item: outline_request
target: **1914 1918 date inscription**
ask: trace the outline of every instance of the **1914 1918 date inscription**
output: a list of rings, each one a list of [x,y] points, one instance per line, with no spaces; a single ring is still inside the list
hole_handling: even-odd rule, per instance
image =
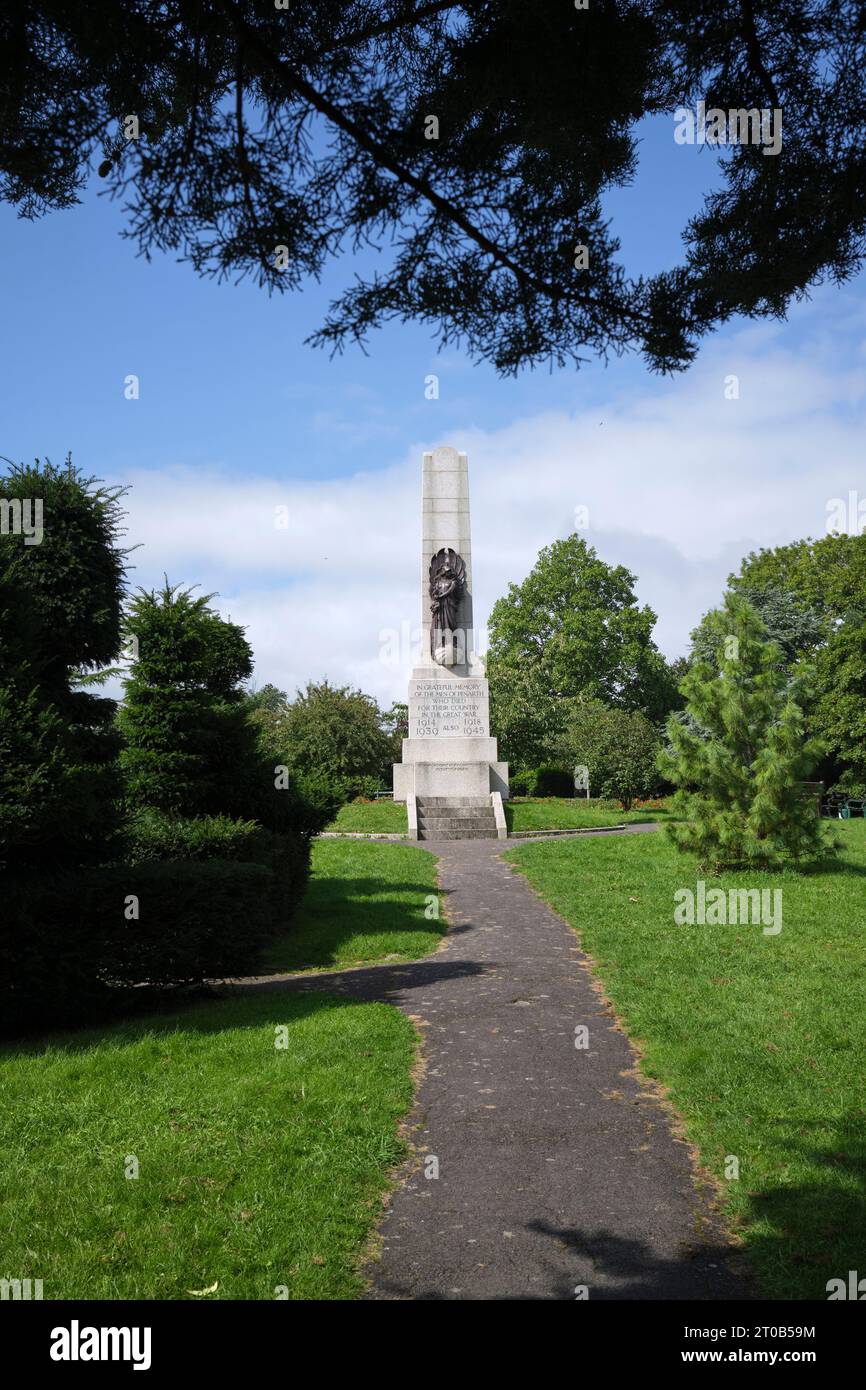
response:
[[[488,736],[489,722],[486,682],[478,681],[451,680],[445,681],[417,681],[410,693],[410,738]]]

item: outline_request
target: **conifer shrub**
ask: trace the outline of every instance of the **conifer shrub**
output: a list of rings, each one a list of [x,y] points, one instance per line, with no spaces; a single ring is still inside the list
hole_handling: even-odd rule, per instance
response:
[[[814,798],[805,796],[802,785],[808,779],[820,753],[820,744],[806,736],[802,702],[810,676],[806,667],[787,674],[778,645],[768,639],[766,627],[750,602],[729,593],[722,606],[705,619],[717,657],[716,664],[698,656],[679,686],[687,702],[684,713],[671,715],[668,725],[669,747],[660,753],[659,769],[678,789],[670,804],[675,821],[666,827],[675,844],[712,872],[731,867],[776,868],[831,852],[833,847],[815,812]]]

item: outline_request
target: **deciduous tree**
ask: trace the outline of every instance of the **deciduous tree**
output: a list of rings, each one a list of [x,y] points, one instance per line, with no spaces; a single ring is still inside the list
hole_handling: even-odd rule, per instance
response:
[[[662,719],[679,701],[669,667],[651,639],[656,617],[648,606],[639,606],[634,594],[634,576],[622,566],[609,566],[584,539],[574,534],[543,549],[530,573],[521,584],[512,584],[490,611],[488,673],[491,685],[492,725],[502,743],[503,755],[520,767],[531,766],[552,751],[559,735],[567,728],[573,701],[599,700],[603,705],[629,710],[641,709],[650,719]]]

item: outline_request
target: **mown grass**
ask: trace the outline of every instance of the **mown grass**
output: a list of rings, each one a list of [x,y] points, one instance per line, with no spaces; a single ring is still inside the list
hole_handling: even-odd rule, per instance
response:
[[[428,851],[408,845],[371,841],[318,840],[313,846],[312,873],[309,888],[287,935],[269,944],[263,956],[262,970],[276,972],[356,965],[384,960],[412,960],[433,952],[446,927],[437,890],[436,860]]]
[[[504,803],[509,831],[520,831],[586,828],[600,828],[626,823],[647,822],[663,818],[665,814],[664,807],[637,808],[628,812],[606,804],[602,805],[580,798],[521,798]]]
[[[352,1004],[323,995],[298,997],[269,993],[207,1004],[110,1028],[0,1049],[0,1264],[4,1277],[42,1279],[44,1299],[348,1299],[362,1288],[357,1261],[378,1215],[389,1168],[402,1154],[397,1122],[411,1103],[415,1036],[408,1019],[388,1004]],[[286,1048],[276,1048],[278,1025],[285,1025]]]
[[[665,815],[664,807],[637,808],[628,813],[579,798],[521,798],[504,803],[509,828],[517,831],[602,827],[624,823],[657,820]],[[369,803],[351,803],[343,806],[327,830],[349,833],[407,833],[406,804],[383,800]]]
[[[676,852],[662,833],[607,839],[548,842],[508,851],[508,857],[544,898],[576,928],[621,1019],[643,1052],[642,1070],[665,1085],[708,1169],[720,1180],[727,1217],[740,1233],[765,1295],[780,1298],[827,1298],[826,1283],[854,1269],[866,1274],[866,1094],[863,1083],[866,1031],[863,982],[866,975],[866,824],[851,821],[840,828],[841,857],[805,873],[724,875],[710,886],[783,889],[782,932],[765,936],[761,926],[676,926],[673,892],[696,884],[695,863]],[[739,1179],[725,1174],[730,1155],[739,1161]]]
[[[335,818],[325,829],[330,832],[339,831],[351,833],[407,833],[407,813],[405,804],[384,799],[376,802],[354,802],[343,805]]]

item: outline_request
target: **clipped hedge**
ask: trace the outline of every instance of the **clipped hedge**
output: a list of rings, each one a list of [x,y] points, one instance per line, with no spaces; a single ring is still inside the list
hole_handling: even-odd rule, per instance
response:
[[[224,816],[194,817],[175,817],[152,810],[145,810],[134,816],[128,826],[124,862],[134,864],[169,860],[243,862],[258,864],[269,870],[274,877],[268,888],[275,932],[285,931],[305,890],[309,873],[310,843],[306,835],[289,832],[278,833],[262,828],[252,820],[239,820]]]
[[[145,809],[128,821],[121,863],[46,875],[0,873],[0,1029],[11,1032],[34,1027],[60,1027],[88,1021],[142,1002],[146,992],[254,972],[264,942],[288,928],[309,874],[310,836],[262,829],[256,822],[222,816],[176,817]]]
[[[510,780],[511,794],[515,796],[570,798],[574,796],[574,774],[558,765],[544,764],[534,769],[525,769],[513,774]]]
[[[33,874],[0,874],[0,1030],[12,1033],[35,1025],[58,1029],[91,1017],[99,1017],[110,1007],[111,991],[103,976],[107,945],[89,926],[82,903],[84,873],[57,873],[50,876]]]
[[[129,864],[177,859],[196,860],[223,859],[237,861],[255,857],[253,849],[256,839],[262,833],[256,821],[220,816],[185,817],[169,815],[150,809],[138,812],[131,818],[127,827],[123,858]]]
[[[90,929],[105,945],[101,974],[109,985],[124,987],[147,985],[158,988],[199,983],[207,979],[246,974],[255,966],[261,948],[275,930],[273,873],[263,864],[211,860],[203,862],[173,860],[105,870],[85,884],[83,906]]]

